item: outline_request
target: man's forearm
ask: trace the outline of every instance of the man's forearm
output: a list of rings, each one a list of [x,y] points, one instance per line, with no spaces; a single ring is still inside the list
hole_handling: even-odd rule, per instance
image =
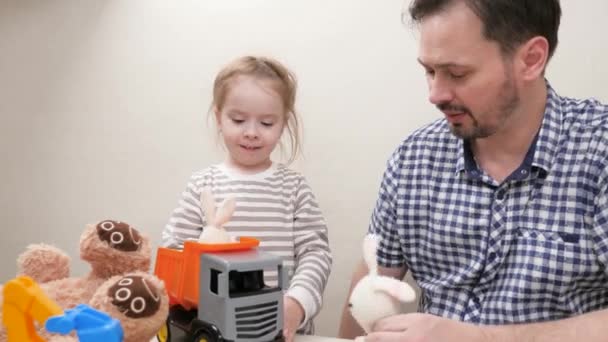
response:
[[[528,324],[522,324],[499,326],[486,326],[482,327],[485,342],[601,342],[608,341],[608,310],[602,310],[570,318],[556,321],[542,323]]]

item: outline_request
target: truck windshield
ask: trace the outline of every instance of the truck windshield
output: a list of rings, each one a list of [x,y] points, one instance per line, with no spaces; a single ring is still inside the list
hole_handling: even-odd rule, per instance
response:
[[[277,288],[271,288],[264,283],[264,270],[256,270],[254,271],[247,271],[243,272],[233,271],[229,271],[229,297],[236,297],[255,294],[257,292],[263,292],[275,290]]]

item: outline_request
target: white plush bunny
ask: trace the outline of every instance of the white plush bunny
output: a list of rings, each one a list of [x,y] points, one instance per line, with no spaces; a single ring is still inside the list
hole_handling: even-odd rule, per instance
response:
[[[220,205],[217,211],[216,210],[215,200],[211,191],[209,188],[204,188],[201,194],[201,206],[206,219],[207,224],[204,228],[197,242],[209,244],[216,243],[228,243],[234,241],[226,231],[223,226],[223,225],[229,221],[235,209],[235,201],[234,197],[227,197]]]
[[[357,283],[352,292],[349,301],[349,307],[352,315],[359,325],[364,329],[366,333],[370,332],[373,325],[379,319],[401,313],[400,302],[413,302],[416,296],[414,290],[406,283],[400,280],[394,278],[378,275],[377,270],[376,252],[378,241],[376,235],[367,235],[363,242],[363,253],[364,259],[369,269],[369,274],[363,278]],[[363,337],[359,337],[355,340],[363,340]]]

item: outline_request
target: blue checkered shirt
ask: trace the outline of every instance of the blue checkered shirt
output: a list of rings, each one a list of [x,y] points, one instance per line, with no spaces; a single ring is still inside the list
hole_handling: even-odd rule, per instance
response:
[[[547,105],[541,127],[521,166],[502,183],[498,183],[478,168],[466,143],[452,135],[445,120],[439,120],[416,131],[399,146],[388,162],[370,225],[370,231],[380,235],[378,262],[383,267],[407,267],[422,290],[419,311],[477,324],[500,324],[547,321],[566,317],[608,307],[608,107],[594,100],[577,100],[561,97],[548,85]]]

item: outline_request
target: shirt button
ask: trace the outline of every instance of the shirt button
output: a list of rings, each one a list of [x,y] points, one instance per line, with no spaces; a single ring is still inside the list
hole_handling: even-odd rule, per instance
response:
[[[496,191],[496,199],[500,201],[502,201],[504,199],[505,195],[505,190],[501,190],[503,189]]]

